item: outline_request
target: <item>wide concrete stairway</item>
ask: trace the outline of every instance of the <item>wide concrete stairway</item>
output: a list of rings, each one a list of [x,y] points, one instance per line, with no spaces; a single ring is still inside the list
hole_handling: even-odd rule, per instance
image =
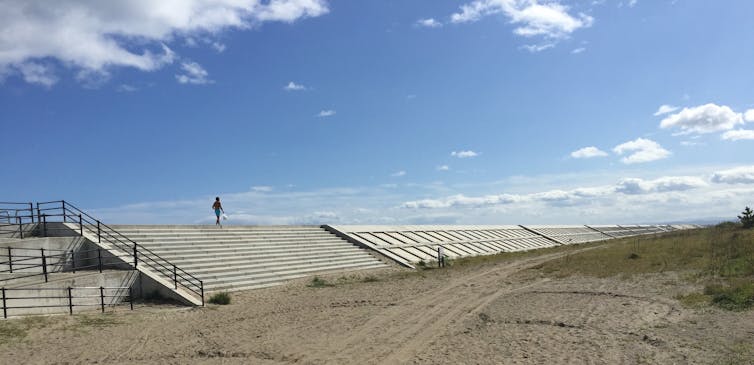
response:
[[[362,249],[317,226],[225,226],[221,228],[214,226],[169,226],[117,225],[111,227],[127,237],[202,280],[206,292],[244,290],[278,285],[288,280],[327,272],[382,268],[387,265]]]

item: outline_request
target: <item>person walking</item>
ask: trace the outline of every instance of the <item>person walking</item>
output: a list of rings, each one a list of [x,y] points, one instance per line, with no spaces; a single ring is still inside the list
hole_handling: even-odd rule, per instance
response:
[[[220,220],[221,214],[224,214],[224,210],[220,201],[220,197],[216,197],[216,199],[212,206],[213,211],[214,210],[216,217],[216,225],[221,225]]]

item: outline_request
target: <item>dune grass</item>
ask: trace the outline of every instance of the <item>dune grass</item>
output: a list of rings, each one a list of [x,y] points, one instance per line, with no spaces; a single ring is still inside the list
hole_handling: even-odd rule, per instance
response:
[[[704,293],[693,293],[678,299],[690,306],[699,306],[709,302],[723,308],[733,310],[741,310],[754,307],[754,229],[745,230],[734,224],[725,223],[714,227],[676,232],[646,237],[635,237],[617,240],[596,249],[572,254],[540,265],[537,269],[550,276],[561,277],[580,275],[600,277],[623,276],[670,271],[692,271],[706,284]]]

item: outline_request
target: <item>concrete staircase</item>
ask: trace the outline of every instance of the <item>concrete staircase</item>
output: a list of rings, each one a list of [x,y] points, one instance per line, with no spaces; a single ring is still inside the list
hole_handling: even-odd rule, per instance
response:
[[[134,241],[202,280],[206,292],[244,290],[278,285],[288,280],[326,272],[382,268],[388,266],[366,251],[316,226],[225,226],[221,228],[214,226],[165,226],[117,225],[111,227]]]

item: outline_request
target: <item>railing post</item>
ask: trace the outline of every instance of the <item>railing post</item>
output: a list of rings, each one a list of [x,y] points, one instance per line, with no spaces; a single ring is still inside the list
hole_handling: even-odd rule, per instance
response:
[[[83,236],[83,228],[82,215],[80,214],[78,215],[79,219],[80,231],[80,236]]]
[[[20,238],[22,239],[24,238],[23,233],[23,227],[21,218],[17,216],[16,218],[19,226],[19,230]]]
[[[101,308],[102,313],[104,313],[104,289],[101,285],[100,290]]]
[[[75,253],[75,251],[73,250],[71,250],[71,258],[72,272],[75,273],[76,271]]]
[[[101,252],[101,248],[99,248],[97,249],[98,265],[98,269],[101,274],[102,272],[102,265]]]
[[[9,272],[12,273],[13,273],[12,262],[12,256],[11,252],[12,248],[10,247],[7,248],[8,252],[8,256]]]
[[[71,287],[67,287],[68,291],[69,309],[69,314],[72,315],[73,313],[72,293],[72,289]]]
[[[2,298],[3,314],[5,319],[7,319],[7,312],[6,295],[6,291],[5,287],[2,287]]]
[[[98,243],[101,243],[101,227],[100,222],[101,221],[97,220],[97,233]]]
[[[133,291],[131,287],[129,285],[128,291],[129,289],[129,297],[130,309],[133,310]]]
[[[46,258],[44,252],[44,248],[41,248],[41,256],[43,273],[45,280],[45,282],[48,282],[48,275],[46,262]]]
[[[36,203],[37,217],[37,221],[40,222],[41,222],[41,211],[39,207],[39,203]]]
[[[172,265],[173,267],[173,275],[174,285],[174,289],[177,289],[177,270],[176,265]]]
[[[66,212],[65,201],[62,201],[62,205],[63,217],[64,223],[67,222],[67,214]]]
[[[46,214],[42,214],[43,223],[43,227],[44,237],[47,237],[47,233],[46,218]]]
[[[33,205],[30,201],[29,203],[30,207],[30,211],[31,223],[34,223],[34,214]]]
[[[203,281],[200,280],[199,282],[200,284],[201,298],[202,302],[202,307],[206,306],[205,305],[204,291],[203,282]]]
[[[134,269],[138,268],[137,267],[138,262],[137,245],[138,244],[134,243],[133,251],[134,263]]]

